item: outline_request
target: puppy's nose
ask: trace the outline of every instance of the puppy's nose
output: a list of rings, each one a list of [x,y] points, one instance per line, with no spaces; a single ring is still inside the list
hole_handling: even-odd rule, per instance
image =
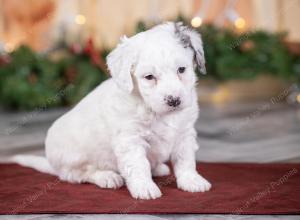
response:
[[[181,101],[179,97],[174,97],[170,95],[171,96],[167,96],[166,101],[168,105],[172,107],[176,107],[180,105],[181,103]]]

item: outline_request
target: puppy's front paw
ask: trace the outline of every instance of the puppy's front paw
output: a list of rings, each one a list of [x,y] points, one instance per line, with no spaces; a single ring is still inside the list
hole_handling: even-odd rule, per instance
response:
[[[181,175],[181,176],[177,178],[177,185],[179,189],[190,192],[204,192],[210,190],[211,186],[211,185],[207,180],[197,173],[188,172]]]
[[[154,199],[158,198],[162,196],[162,194],[160,190],[156,184],[152,181],[137,181],[127,184],[128,189],[133,197],[137,199]]]

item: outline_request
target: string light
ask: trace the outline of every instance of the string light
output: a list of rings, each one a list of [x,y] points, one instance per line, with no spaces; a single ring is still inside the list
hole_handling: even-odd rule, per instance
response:
[[[226,13],[227,18],[232,22],[237,29],[241,29],[245,28],[246,24],[246,23],[245,19],[240,16],[239,15],[234,9],[229,9],[231,10],[227,10]]]
[[[191,26],[195,28],[196,28],[200,27],[203,22],[204,19],[205,21],[206,13],[208,10],[211,2],[209,1],[211,0],[203,0],[201,6],[197,12],[196,11],[195,15],[191,21]]]
[[[296,100],[297,98],[297,102],[300,103],[300,94],[298,94]]]
[[[15,47],[11,44],[9,43],[5,43],[7,44],[4,44],[4,50],[8,53],[9,53],[13,52],[14,48]]]
[[[191,21],[191,23],[192,27],[197,28],[201,26],[202,22],[202,18],[198,16],[194,17]]]
[[[221,86],[218,90],[213,93],[211,97],[212,98],[212,102],[216,104],[220,104],[224,103],[229,100],[230,100],[230,93],[228,89],[229,88],[227,88],[223,86]]]
[[[81,25],[85,24],[86,20],[85,16],[80,14],[76,15],[75,19],[75,23],[79,25]]]
[[[237,18],[234,22],[235,27],[238,29],[243,29],[244,28],[246,24],[245,20],[241,17]]]

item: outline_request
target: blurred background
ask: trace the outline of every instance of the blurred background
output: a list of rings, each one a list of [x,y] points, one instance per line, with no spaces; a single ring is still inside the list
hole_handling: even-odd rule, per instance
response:
[[[300,162],[300,156],[300,14],[300,0],[131,0],[0,0],[0,159],[5,160],[8,156],[18,153],[43,154],[43,143],[48,128],[54,120],[67,111],[93,89],[109,76],[105,63],[105,57],[116,45],[120,37],[124,35],[131,36],[164,21],[180,21],[194,28],[201,33],[203,39],[208,73],[205,77],[199,74],[198,90],[201,115],[196,125],[201,148],[197,156],[198,161],[253,162]]]

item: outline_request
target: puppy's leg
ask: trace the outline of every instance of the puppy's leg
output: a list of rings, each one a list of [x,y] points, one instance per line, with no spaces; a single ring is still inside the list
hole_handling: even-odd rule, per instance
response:
[[[142,139],[137,138],[133,138],[129,141],[127,137],[126,140],[118,140],[119,144],[115,144],[115,153],[117,158],[119,171],[126,181],[127,187],[133,197],[137,199],[154,199],[159,197],[162,195],[157,185],[153,182],[151,174],[151,169],[150,164],[146,156],[146,152],[145,148],[149,147],[148,143],[147,143]]]
[[[107,170],[100,170],[88,168],[81,169],[77,167],[78,168],[70,169],[65,169],[61,172],[59,176],[61,180],[62,180],[74,183],[91,183],[96,185],[102,188],[112,188],[114,189],[119,188],[124,184],[123,179],[120,175],[113,171]]]
[[[165,176],[170,174],[170,169],[166,164],[162,163],[158,164],[155,168],[154,166],[154,169],[152,169],[152,175],[155,176]]]
[[[183,136],[173,150],[171,157],[172,163],[173,163],[174,171],[176,178],[178,188],[179,188],[185,191],[192,192],[203,192],[207,191],[211,188],[211,184],[205,179],[197,173],[196,169],[195,152],[198,148],[198,146],[195,138],[196,134],[194,130],[192,130]]]

